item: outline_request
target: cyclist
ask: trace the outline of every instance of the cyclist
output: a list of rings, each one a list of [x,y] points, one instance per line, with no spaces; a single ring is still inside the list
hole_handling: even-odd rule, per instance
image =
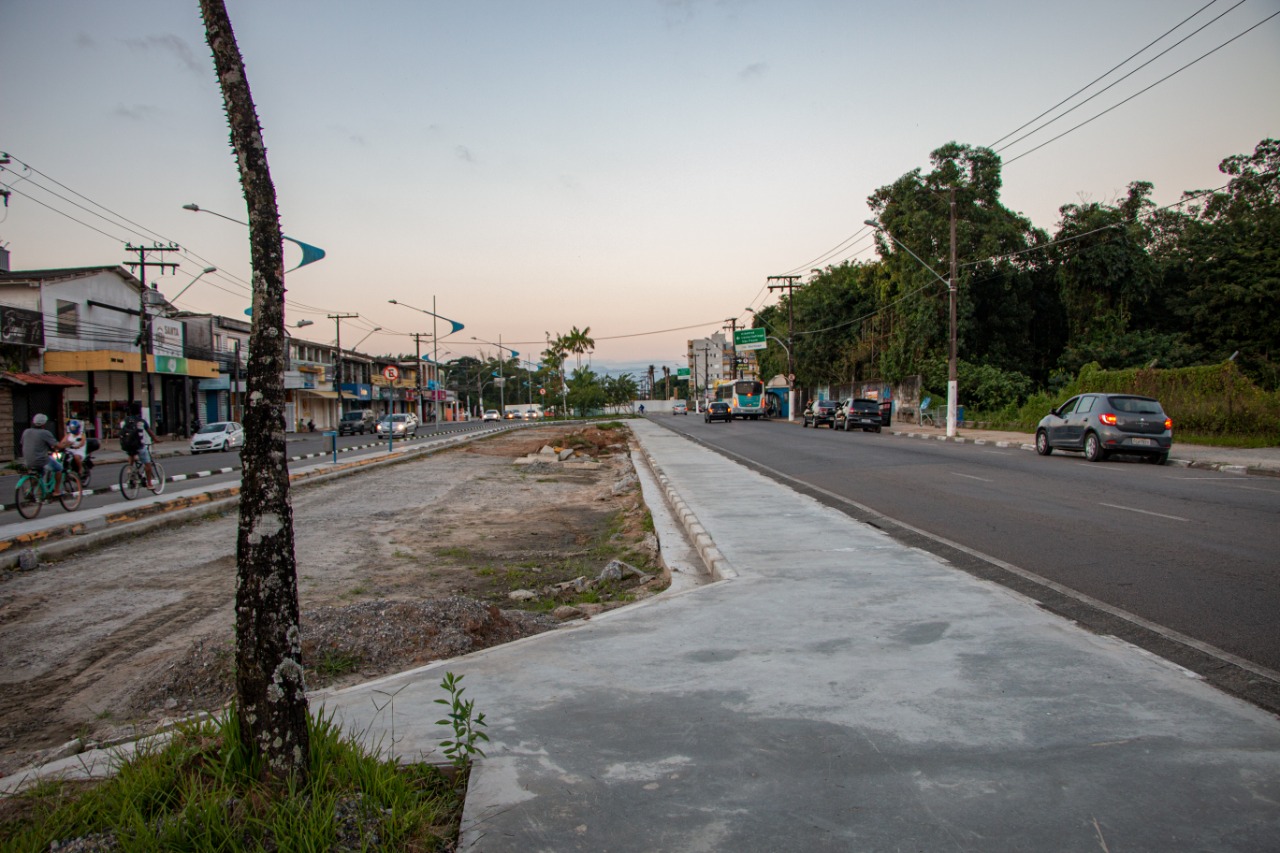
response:
[[[67,434],[63,439],[63,443],[67,448],[69,452],[68,456],[73,462],[77,475],[83,479],[84,471],[84,462],[86,454],[86,439],[81,421],[71,418],[66,424]]]
[[[32,420],[32,426],[23,433],[22,438],[23,460],[26,467],[43,477],[45,471],[55,474],[55,487],[51,497],[57,498],[62,496],[63,468],[60,462],[51,455],[52,451],[60,450],[67,446],[65,440],[59,442],[46,427],[49,418],[42,413],[37,413]]]
[[[148,423],[141,415],[141,404],[135,402],[130,405],[130,415],[122,422],[121,429],[123,434],[131,430],[136,433],[136,439],[126,446],[122,437],[122,448],[128,452],[130,464],[143,463],[147,489],[151,488],[155,478],[154,467],[152,462],[151,447],[156,439]]]

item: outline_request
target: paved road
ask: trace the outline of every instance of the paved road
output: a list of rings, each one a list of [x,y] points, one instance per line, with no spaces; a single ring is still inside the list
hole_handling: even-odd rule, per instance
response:
[[[239,451],[211,452],[193,456],[189,452],[189,440],[163,441],[158,447],[157,456],[163,465],[170,489],[190,485],[186,481],[196,479],[211,487],[238,484],[240,480]],[[82,508],[93,508],[123,502],[117,487],[122,455],[112,441],[94,456],[98,462],[91,474],[89,490],[82,502]],[[287,445],[291,461],[323,457],[331,452],[331,439],[318,432],[288,435]],[[384,452],[388,442],[367,434],[336,437],[340,458],[345,459]],[[0,524],[22,521],[12,508],[17,477],[14,472],[6,470],[0,473]],[[481,429],[480,420],[462,423],[441,423],[439,427],[423,426],[410,443],[430,440],[434,436]],[[42,514],[63,514],[61,507],[54,505],[43,508]],[[397,439],[397,447],[404,443]]]
[[[750,462],[776,478],[816,489],[827,503],[857,514],[851,502],[930,534],[906,538],[958,562],[1013,565],[1116,608],[1275,671],[1280,671],[1280,632],[1276,631],[1275,613],[1280,612],[1280,585],[1276,578],[1276,532],[1280,527],[1280,480],[1118,460],[1090,464],[1077,454],[1056,454],[1045,459],[1019,448],[911,440],[892,435],[807,429],[783,422],[707,424],[695,418],[668,418],[659,423]],[[959,553],[947,543],[958,544],[972,553]]]

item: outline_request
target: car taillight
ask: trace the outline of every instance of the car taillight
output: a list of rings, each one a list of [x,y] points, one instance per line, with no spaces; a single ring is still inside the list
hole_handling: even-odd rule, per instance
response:
[[[1172,429],[1172,422],[1171,418],[1166,417],[1164,423],[1164,427],[1167,431]]]
[[[1115,414],[1111,413],[1104,413],[1099,415],[1099,420],[1104,424],[1111,426],[1115,426],[1117,422],[1117,418]]]

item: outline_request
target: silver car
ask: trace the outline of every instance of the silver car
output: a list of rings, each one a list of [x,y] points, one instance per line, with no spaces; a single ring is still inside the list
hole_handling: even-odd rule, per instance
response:
[[[1158,401],[1148,397],[1124,394],[1088,393],[1073,397],[1044,417],[1037,426],[1035,444],[1038,454],[1047,456],[1057,449],[1083,452],[1090,461],[1104,461],[1113,454],[1137,455],[1156,464],[1162,464],[1167,460],[1172,442],[1172,422]]]
[[[196,431],[190,443],[190,453],[194,455],[205,452],[215,452],[235,449],[243,446],[245,441],[245,435],[242,425],[237,422],[215,422],[204,425]]]

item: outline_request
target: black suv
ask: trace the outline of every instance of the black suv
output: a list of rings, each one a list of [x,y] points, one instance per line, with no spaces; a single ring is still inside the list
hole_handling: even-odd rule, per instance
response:
[[[728,403],[719,400],[708,403],[704,412],[704,420],[707,424],[717,420],[722,420],[727,423],[731,422],[733,418],[732,411]]]
[[[344,413],[341,417],[338,427],[338,435],[344,435],[364,434],[374,430],[377,420],[372,410],[354,410]]]
[[[839,407],[837,402],[830,400],[816,400],[803,412],[802,427],[814,426],[816,428],[824,424],[833,429],[835,428],[836,413]]]
[[[883,425],[880,404],[874,400],[863,398],[854,398],[843,402],[841,409],[841,413],[837,420],[842,429],[846,431],[857,429],[879,433]]]

